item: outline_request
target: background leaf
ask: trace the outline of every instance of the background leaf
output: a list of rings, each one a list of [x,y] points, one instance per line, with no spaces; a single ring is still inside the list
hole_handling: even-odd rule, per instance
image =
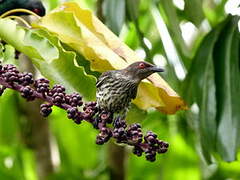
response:
[[[191,104],[195,101],[200,109],[198,120],[199,135],[203,146],[203,149],[207,149],[208,153],[216,147],[214,143],[216,140],[216,132],[217,128],[216,117],[216,100],[215,93],[216,89],[214,80],[214,71],[212,53],[213,53],[213,49],[219,34],[220,28],[210,33],[206,36],[201,44],[195,57],[186,79],[185,89],[184,91],[185,95],[184,98],[188,99],[188,103]],[[205,153],[205,158],[209,160],[208,156]]]
[[[17,26],[15,22],[10,20],[4,19],[0,19],[0,26],[5,27],[0,29],[0,36],[7,42],[12,45],[18,50],[28,55],[33,62],[44,76],[48,78],[52,83],[56,84],[58,83],[64,85],[67,89],[68,92],[79,92],[83,95],[86,100],[95,99],[95,84],[96,80],[94,76],[88,75],[84,71],[83,67],[78,67],[74,65],[75,56],[74,52],[68,52],[63,49],[58,39],[44,31],[32,30]],[[12,34],[16,34],[13,38]],[[11,29],[11,31],[8,30]]]
[[[186,16],[186,19],[192,22],[197,26],[199,26],[202,22],[204,19],[204,14],[202,4],[203,0],[185,0],[185,7],[184,12]]]
[[[239,102],[235,97],[238,97],[240,92],[239,79],[239,33],[236,24],[238,18],[229,16],[224,22],[219,25],[206,36],[200,46],[187,76],[185,84],[185,96],[189,103],[192,104],[196,101],[199,108],[199,125],[198,125],[202,147],[206,158],[210,161],[209,156],[212,152],[218,151],[223,159],[227,161],[232,161],[236,159],[239,137],[239,120],[240,115],[238,110]]]
[[[238,107],[240,107],[240,102],[238,98],[236,98],[240,96],[240,84],[239,61],[239,33],[237,29],[237,23],[238,19],[237,17],[233,18],[231,17],[230,21],[226,25],[224,29],[221,33],[218,40],[217,45],[215,48],[214,57],[216,70],[215,74],[216,78],[217,93],[216,91],[217,99],[217,111],[218,133],[218,137],[217,141],[218,149],[223,159],[227,161],[232,161],[236,159],[236,154],[238,149],[239,135],[240,121],[239,123],[240,112]]]
[[[106,24],[111,30],[113,32],[117,35],[119,35],[120,32],[125,21],[125,14],[126,10],[125,9],[126,5],[125,0],[118,1],[106,0],[103,3],[103,11],[104,19]]]
[[[175,44],[178,49],[179,53],[183,54],[182,55],[182,57],[189,57],[190,55],[188,47],[186,45],[184,40],[182,36],[181,30],[179,25],[180,23],[179,19],[176,12],[176,8],[174,6],[172,1],[166,0],[164,0],[159,3],[163,10],[167,19],[167,25],[169,29],[170,34],[174,37]]]

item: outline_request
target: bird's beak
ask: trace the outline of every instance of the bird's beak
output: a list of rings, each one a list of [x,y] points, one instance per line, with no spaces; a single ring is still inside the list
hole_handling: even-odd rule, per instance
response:
[[[154,66],[150,67],[151,71],[154,72],[164,72],[164,69],[160,67],[156,66]]]

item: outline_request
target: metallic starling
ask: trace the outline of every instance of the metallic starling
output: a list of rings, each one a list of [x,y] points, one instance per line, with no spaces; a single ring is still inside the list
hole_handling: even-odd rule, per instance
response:
[[[139,61],[130,65],[126,68],[121,70],[115,70],[104,72],[99,78],[96,84],[97,90],[97,95],[96,93],[97,100],[97,104],[100,109],[107,112],[116,113],[122,116],[122,118],[125,118],[128,109],[132,99],[136,98],[138,86],[141,81],[146,78],[152,74],[156,72],[163,72],[163,69],[149,63],[143,61]]]

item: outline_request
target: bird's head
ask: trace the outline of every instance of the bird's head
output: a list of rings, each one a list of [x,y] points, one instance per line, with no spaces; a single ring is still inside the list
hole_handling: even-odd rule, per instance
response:
[[[45,9],[41,1],[35,0],[30,0],[30,2],[29,0],[25,6],[25,8],[30,10],[34,12],[35,13],[40,16],[44,16],[45,14]]]
[[[151,75],[152,74],[156,72],[163,72],[164,70],[162,68],[158,67],[157,66],[144,61],[140,61],[133,63],[126,68],[124,70],[125,73],[129,75],[134,79],[139,82],[144,79]]]

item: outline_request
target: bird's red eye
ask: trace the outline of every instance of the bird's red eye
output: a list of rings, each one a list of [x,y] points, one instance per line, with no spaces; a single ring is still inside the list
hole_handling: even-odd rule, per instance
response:
[[[145,68],[146,67],[144,63],[139,63],[138,68],[141,69]]]
[[[36,8],[34,8],[33,11],[34,12],[37,14],[40,14],[40,10]]]

